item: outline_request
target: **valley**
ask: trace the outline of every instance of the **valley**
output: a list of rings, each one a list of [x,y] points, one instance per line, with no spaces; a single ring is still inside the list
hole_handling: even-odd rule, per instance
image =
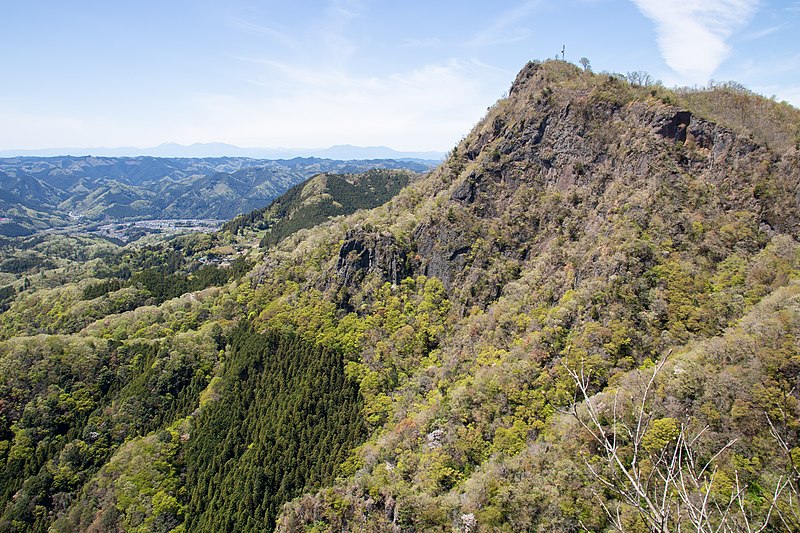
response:
[[[0,235],[9,237],[29,235],[41,230],[73,225],[77,223],[107,225],[132,221],[174,219],[215,219],[226,220],[264,206],[293,186],[316,174],[323,172],[343,173],[364,171],[372,168],[403,169],[419,172],[429,170],[436,162],[420,160],[359,160],[343,161],[314,158],[297,158],[289,160],[263,160],[238,157],[196,159],[141,157],[21,157],[0,159]]]
[[[90,234],[106,238],[124,244],[135,241],[147,235],[159,235],[167,237],[180,234],[199,232],[214,232],[226,221],[217,219],[149,219],[147,220],[136,220],[128,222],[96,223],[77,223],[39,230],[33,234],[70,235]]]

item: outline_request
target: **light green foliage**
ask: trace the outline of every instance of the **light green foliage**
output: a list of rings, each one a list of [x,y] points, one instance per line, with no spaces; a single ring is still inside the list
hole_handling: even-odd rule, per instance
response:
[[[438,344],[440,338],[446,333],[450,304],[439,279],[422,277],[404,279],[397,287],[387,283],[379,285],[370,302],[360,310],[362,316],[353,312],[342,315],[317,289],[302,290],[297,283],[284,284],[284,294],[264,304],[258,316],[259,323],[275,328],[290,327],[308,340],[322,345],[336,347],[349,357],[358,355],[362,362],[349,362],[347,368],[348,374],[359,380],[365,401],[365,415],[371,424],[378,426],[388,420],[392,412],[392,399],[385,393],[404,384],[411,374]],[[252,300],[257,303],[261,298],[257,293]],[[270,289],[269,285],[261,289],[262,293]]]
[[[509,455],[514,455],[524,449],[527,443],[527,435],[528,431],[525,423],[521,420],[516,420],[511,428],[505,428],[501,427],[496,430],[493,443],[491,449],[492,453],[499,453]]]
[[[14,504],[6,506],[0,522],[33,520],[30,510],[37,502],[50,500],[56,494],[77,494],[99,468],[107,462],[116,448],[128,439],[154,430],[194,409],[201,390],[206,387],[219,349],[211,327],[201,332],[182,333],[158,343],[109,341],[88,336],[45,336],[14,338],[0,343],[0,410],[0,433],[10,445],[2,460],[3,499],[16,493]],[[119,485],[121,505],[133,509],[128,526],[137,528],[145,518],[154,519],[150,504],[142,499],[159,478],[155,474],[139,475],[126,465],[126,474],[112,470],[110,482],[118,478],[125,482]],[[175,477],[166,464],[147,457],[151,448],[134,447],[128,460],[140,469],[154,468],[164,476]],[[177,454],[178,441],[176,436],[174,445],[169,451],[164,447],[170,439],[161,439],[158,453]],[[104,512],[112,508],[106,502],[100,505]],[[73,515],[69,524],[85,519]],[[75,525],[66,527],[66,531],[75,530]],[[23,471],[28,479],[23,485]],[[125,496],[133,490],[136,496]]]
[[[469,511],[484,530],[559,530],[609,527],[592,490],[602,493],[579,459],[586,451],[584,438],[561,414],[575,401],[575,384],[557,361],[564,356],[584,370],[593,395],[611,386],[629,396],[641,386],[638,372],[666,351],[722,334],[770,293],[789,284],[798,267],[796,241],[781,232],[767,232],[752,208],[746,169],[764,166],[765,184],[774,179],[766,153],[752,152],[733,185],[726,169],[731,160],[713,162],[700,146],[673,146],[635,125],[649,113],[675,113],[663,103],[679,101],[679,94],[651,84],[630,85],[615,76],[583,74],[560,62],[551,62],[528,74],[532,79],[496,106],[452,154],[446,165],[421,184],[452,184],[443,200],[435,195],[415,207],[417,238],[458,265],[449,275],[450,317],[455,317],[436,347],[436,361],[414,358],[414,324],[404,321],[402,298],[395,292],[365,287],[369,305],[358,309],[367,325],[362,356],[350,369],[361,381],[372,421],[386,424],[360,452],[363,467],[355,478],[318,497],[330,528],[358,523],[367,505],[366,527],[388,527],[380,516],[395,516],[399,527],[415,527],[428,514],[413,492],[421,489],[451,514],[430,527],[444,529],[457,526],[453,517]],[[763,417],[753,424],[761,403],[777,406],[779,385],[752,389],[758,365],[743,371],[721,356],[714,371],[689,356],[674,366],[674,382],[660,384],[645,448],[655,454],[674,442],[682,425],[693,432],[708,423],[703,451],[725,439],[726,431],[760,433],[764,456],[776,453]],[[724,457],[718,466],[724,473],[714,490],[722,499],[734,474]],[[647,530],[636,509],[623,506],[621,512],[630,530]],[[520,135],[531,134],[546,117],[547,130],[540,145],[520,144]],[[312,503],[291,506],[284,523],[299,519]],[[458,472],[456,484],[444,492],[439,479],[453,479],[444,468]],[[335,498],[346,498],[354,509],[333,511]],[[401,371],[399,380],[383,372],[388,360]],[[729,408],[742,404],[734,431]],[[554,129],[563,114],[580,118]],[[418,433],[411,439],[401,427],[412,423]],[[374,325],[380,324],[386,333],[370,337]],[[733,344],[761,347],[765,339]],[[797,178],[796,169],[786,169],[788,183]],[[561,145],[547,145],[548,133],[559,139]],[[457,188],[474,187],[475,200]],[[537,155],[525,160],[521,146]],[[606,395],[605,416],[614,402]],[[771,218],[776,227],[783,222],[777,213]],[[410,372],[397,363],[413,361]],[[582,142],[569,135],[580,129]],[[765,509],[749,507],[755,517]],[[375,393],[388,385],[393,393]],[[671,406],[678,397],[682,412]],[[439,446],[428,445],[435,434]]]
[[[72,508],[70,514],[53,523],[53,530],[59,532],[84,530],[91,525],[85,521],[101,516],[109,525],[113,524],[127,531],[149,532],[155,530],[170,531],[182,522],[185,509],[178,499],[181,493],[180,466],[181,439],[187,436],[188,422],[184,420],[156,433],[127,442],[117,450],[108,462],[92,479],[84,489],[84,495]]]
[[[660,451],[677,440],[680,433],[680,426],[678,420],[674,418],[661,418],[652,421],[650,426],[642,439],[642,445],[646,451],[652,453]]]

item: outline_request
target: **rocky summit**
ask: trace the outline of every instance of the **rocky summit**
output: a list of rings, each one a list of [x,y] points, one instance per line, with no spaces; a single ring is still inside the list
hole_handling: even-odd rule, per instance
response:
[[[798,258],[799,112],[729,85],[696,92],[635,85],[618,76],[587,73],[561,61],[527,64],[508,92],[432,175],[347,231],[334,268],[321,269],[328,300],[344,293],[360,318],[368,322],[387,299],[405,298],[402,279],[441,286],[442,326],[420,342],[419,311],[402,327],[383,329],[381,341],[362,346],[357,364],[368,411],[382,415],[372,438],[356,451],[348,475],[335,485],[287,505],[279,525],[289,531],[319,523],[330,529],[405,530],[671,530],[692,522],[704,497],[716,502],[701,526],[740,528],[747,520],[778,524],[773,505],[791,525],[797,509],[789,504],[796,476],[783,436],[796,437],[795,347],[775,359],[774,349],[795,336],[797,288],[791,280]],[[672,476],[698,466],[680,463],[715,457],[684,494]],[[662,447],[646,444],[667,426]],[[662,499],[656,507],[639,501],[645,496]],[[744,493],[754,490],[766,499],[757,503]],[[748,460],[760,464],[744,479]],[[766,338],[756,323],[772,329]]]

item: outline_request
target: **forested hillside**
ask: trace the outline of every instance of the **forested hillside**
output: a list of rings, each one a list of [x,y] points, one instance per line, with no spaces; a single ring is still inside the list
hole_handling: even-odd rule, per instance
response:
[[[358,174],[321,174],[293,187],[267,206],[238,217],[222,226],[222,231],[241,232],[247,229],[269,230],[261,242],[262,246],[273,245],[299,230],[315,226],[335,216],[350,214],[360,209],[369,209],[383,204],[396,195],[415,176],[412,172],[376,169]]]
[[[0,531],[365,531],[800,531],[800,353],[800,243],[800,111],[731,85],[682,91],[586,70],[561,61],[529,62],[504,97],[433,172],[410,183],[387,203],[270,240],[275,211],[289,219],[311,192],[299,189],[254,219],[213,236],[184,237],[168,247],[117,254],[95,247],[83,270],[41,269],[26,288],[22,274],[6,273],[12,288],[0,318],[0,463],[3,467]],[[200,259],[236,245],[238,229],[271,245],[246,249],[240,262],[200,277]],[[54,267],[82,263],[59,256]],[[47,285],[55,275],[68,284]]]

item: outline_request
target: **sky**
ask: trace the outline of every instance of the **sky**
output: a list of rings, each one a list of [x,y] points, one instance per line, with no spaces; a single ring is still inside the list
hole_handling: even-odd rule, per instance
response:
[[[141,0],[126,2],[87,0],[0,0],[0,150],[82,147],[154,146],[164,143],[227,143],[244,147],[324,147],[340,144],[383,146],[410,151],[446,151],[453,147],[506,91],[526,61],[556,57],[565,46],[565,60],[575,62],[588,57],[595,72],[645,71],[668,86],[705,86],[710,80],[739,82],[757,92],[800,107],[800,0],[533,0],[529,1],[409,0]]]

